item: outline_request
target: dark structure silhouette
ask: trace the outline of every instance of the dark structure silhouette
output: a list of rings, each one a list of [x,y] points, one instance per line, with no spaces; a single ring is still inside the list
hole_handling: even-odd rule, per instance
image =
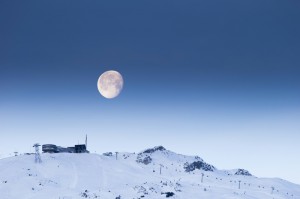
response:
[[[42,151],[45,153],[89,153],[89,151],[87,149],[87,136],[86,134],[85,144],[80,144],[76,145],[73,147],[64,147],[58,146],[54,144],[46,144],[42,145]]]

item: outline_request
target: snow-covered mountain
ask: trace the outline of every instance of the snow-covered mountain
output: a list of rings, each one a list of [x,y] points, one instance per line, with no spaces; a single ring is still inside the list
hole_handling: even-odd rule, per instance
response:
[[[157,199],[161,198],[196,199],[202,198],[207,199],[236,199],[240,198],[247,199],[300,199],[300,186],[281,179],[276,179],[258,178],[251,175],[249,171],[243,169],[227,170],[219,170],[214,166],[207,163],[198,156],[188,156],[177,154],[161,146],[148,149],[138,154],[132,153],[117,153],[117,158],[115,154],[109,152],[102,155],[94,154],[73,154],[69,153],[47,154],[41,154],[42,163],[38,164],[34,163],[34,155],[22,155],[14,157],[6,158],[0,160],[0,199],[72,199],[93,198],[116,199],[131,199],[146,198]]]

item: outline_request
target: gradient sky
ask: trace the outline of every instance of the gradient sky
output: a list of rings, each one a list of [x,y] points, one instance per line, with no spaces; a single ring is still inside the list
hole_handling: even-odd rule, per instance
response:
[[[200,0],[180,1],[176,0],[156,1],[80,1],[76,0],[26,1],[0,1],[0,157],[15,151],[24,152],[33,151],[32,144],[38,142],[42,144],[51,143],[66,146],[84,142],[85,134],[88,134],[88,149],[92,152],[121,151],[136,152],[158,145],[163,145],[168,149],[182,154],[197,155],[220,169],[245,168],[258,177],[279,177],[300,184],[300,143],[300,2],[296,0],[277,1],[273,0],[244,1],[238,0],[216,0],[204,1]],[[125,82],[123,90],[119,97],[109,100],[100,96],[96,85],[99,75],[107,70],[117,70],[122,74]]]

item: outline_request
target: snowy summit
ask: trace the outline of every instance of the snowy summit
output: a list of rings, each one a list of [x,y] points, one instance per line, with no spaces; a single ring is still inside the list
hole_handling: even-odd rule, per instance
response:
[[[195,199],[201,198],[210,199],[236,199],[240,198],[247,199],[300,199],[300,186],[280,179],[257,178],[248,171],[244,169],[224,170],[220,170],[197,156],[188,156],[177,154],[160,146],[145,150],[137,154],[133,153],[116,153],[108,152],[101,155],[84,153],[77,154],[71,153],[47,153],[41,154],[42,163],[34,163],[35,155],[21,155],[0,160],[0,199],[74,199],[93,198],[116,199],[135,199],[142,198],[157,199],[162,198]]]

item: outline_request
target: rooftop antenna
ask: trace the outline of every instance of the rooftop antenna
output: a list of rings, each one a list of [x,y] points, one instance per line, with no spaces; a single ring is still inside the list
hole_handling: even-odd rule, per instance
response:
[[[42,162],[41,159],[39,151],[39,146],[41,146],[41,145],[37,143],[32,146],[35,147],[35,163],[41,163]]]
[[[86,133],[85,146],[86,144],[86,150],[87,148],[87,135]]]

